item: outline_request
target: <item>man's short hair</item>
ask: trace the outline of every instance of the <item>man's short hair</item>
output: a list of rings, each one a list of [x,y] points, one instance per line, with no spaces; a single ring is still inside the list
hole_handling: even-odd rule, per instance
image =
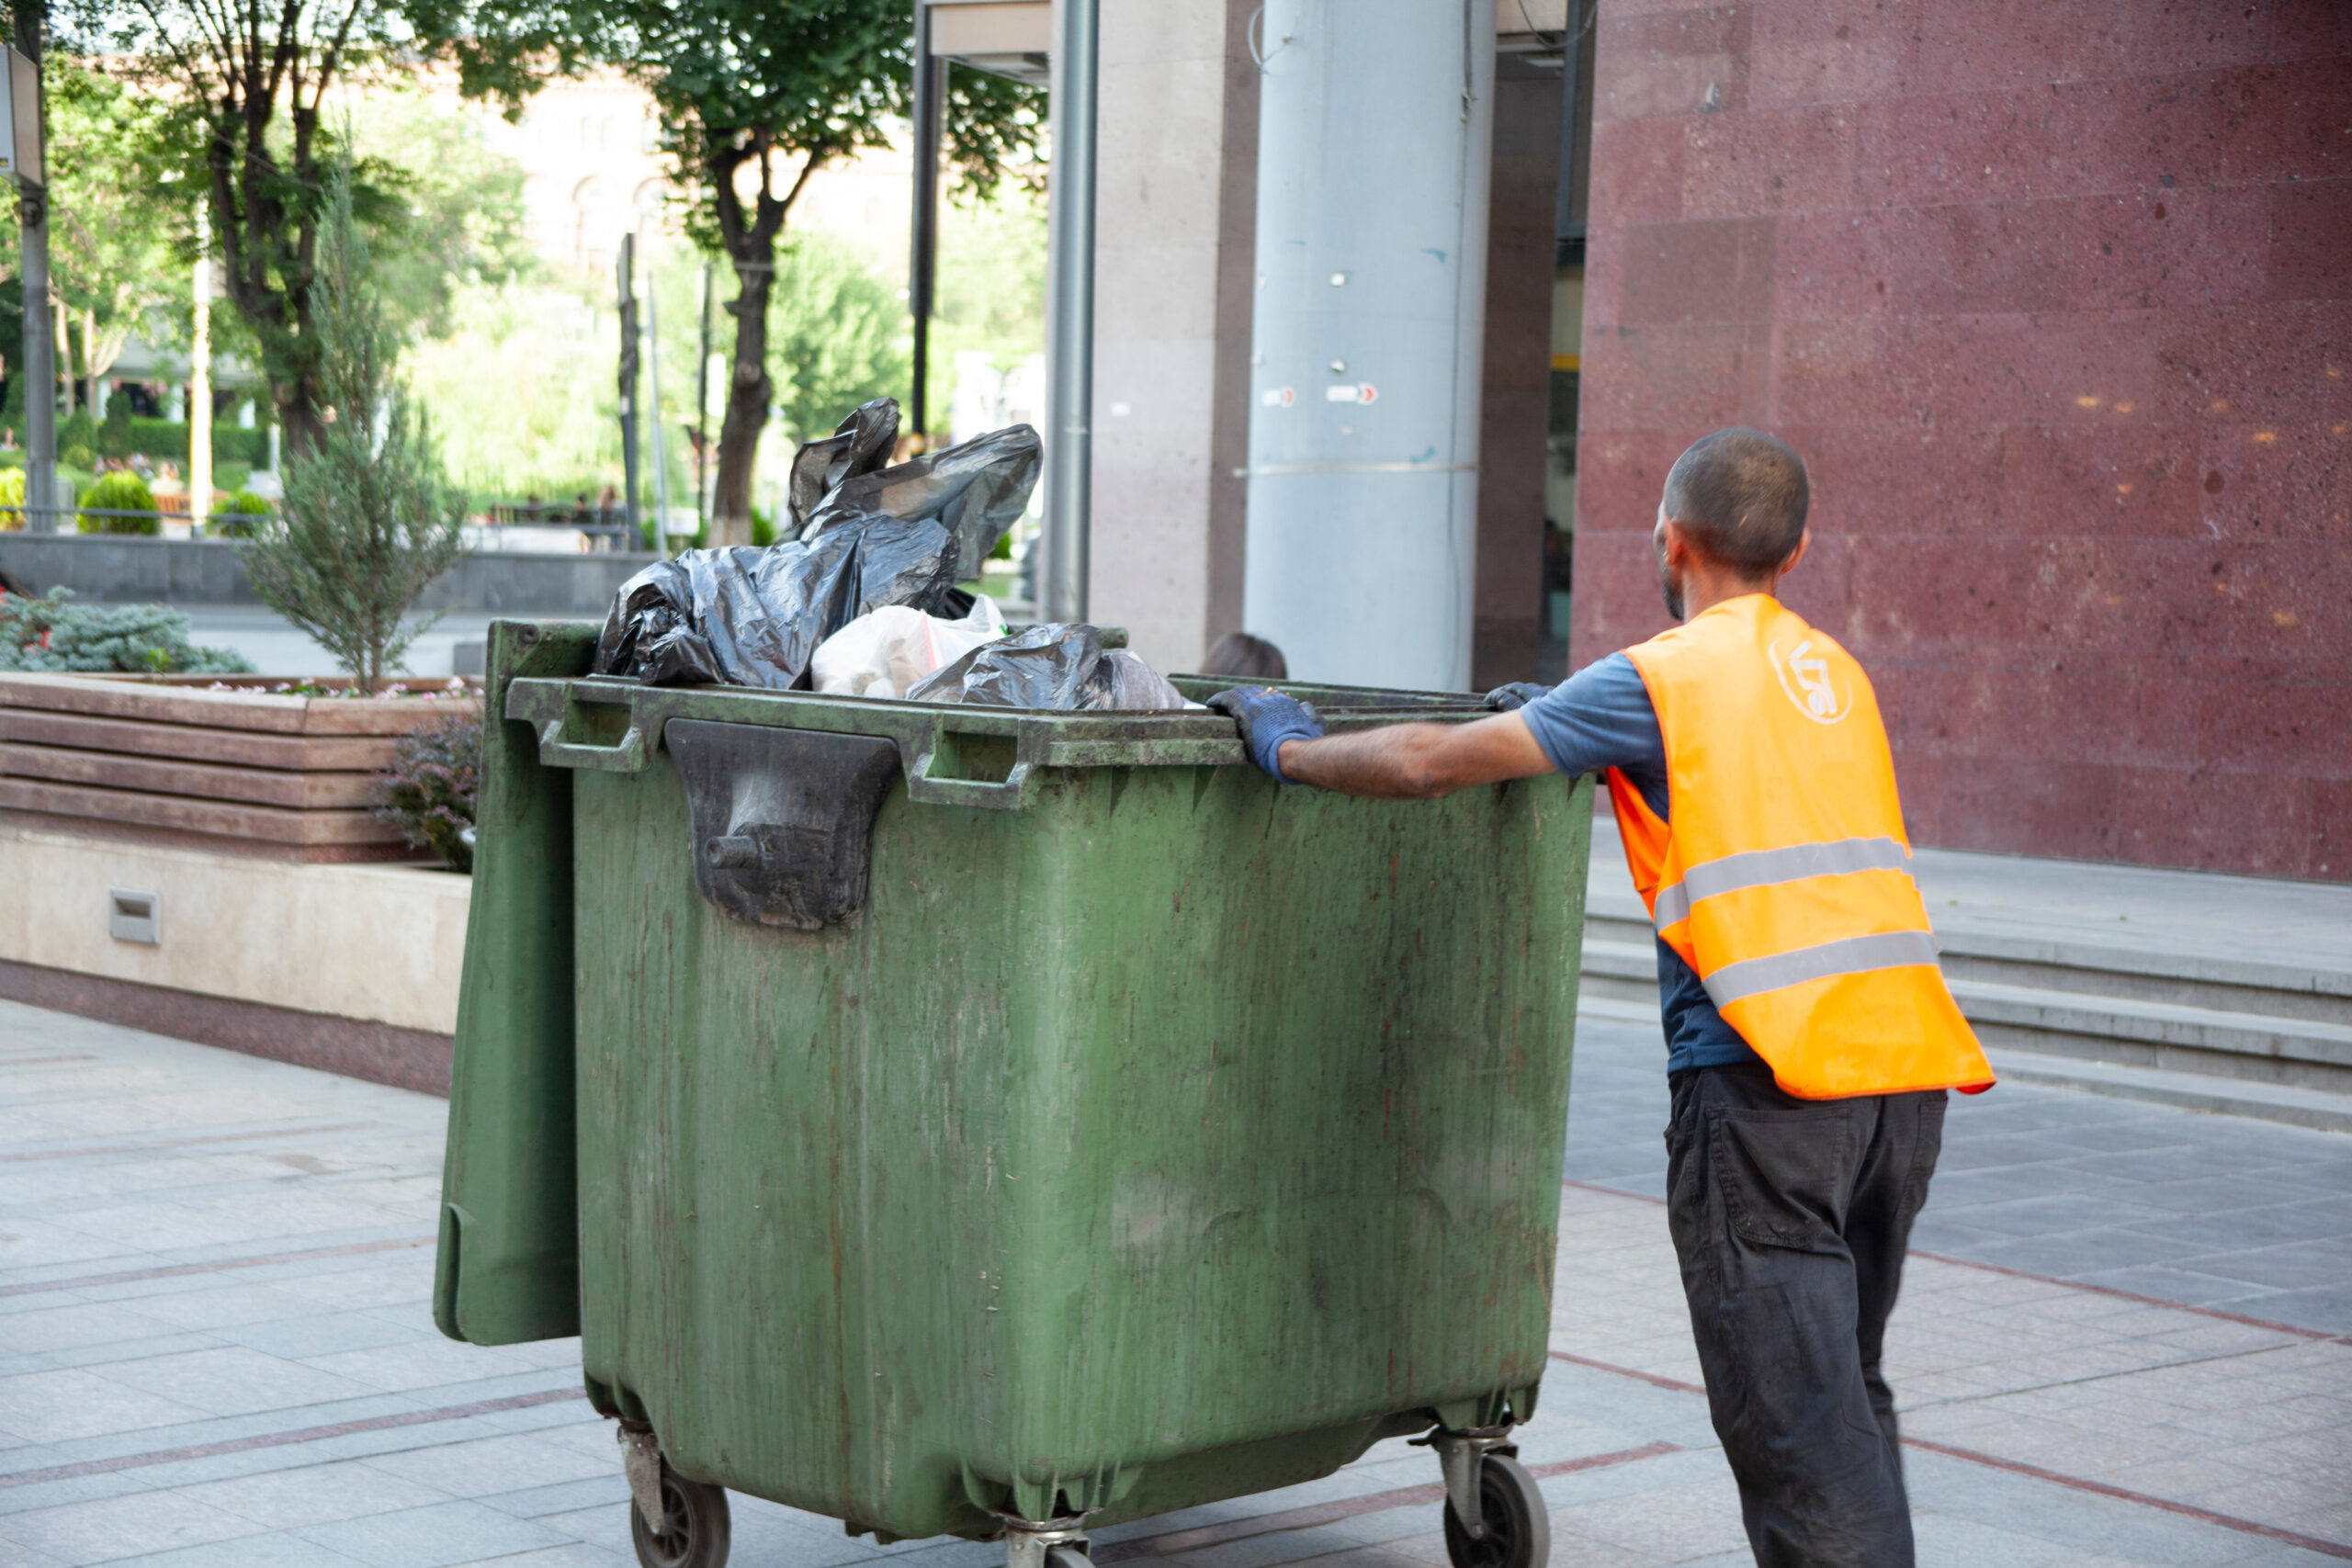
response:
[[[1796,547],[1804,531],[1810,489],[1804,463],[1795,451],[1775,436],[1748,427],[1733,427],[1714,432],[1693,444],[1678,457],[1665,481],[1662,504],[1666,517],[1682,525],[1704,554],[1747,577],[1760,577],[1779,567]]]

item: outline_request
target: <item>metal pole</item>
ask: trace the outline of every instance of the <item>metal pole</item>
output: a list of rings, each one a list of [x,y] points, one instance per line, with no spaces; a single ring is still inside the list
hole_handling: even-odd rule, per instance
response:
[[[919,436],[928,434],[929,324],[933,310],[937,242],[937,198],[939,151],[943,127],[948,62],[932,55],[929,0],[916,0],[913,50],[913,179],[909,304],[912,325],[910,430]]]
[[[703,271],[703,287],[696,383],[695,456],[698,532],[706,532],[708,525],[707,445],[707,427],[714,283],[714,265],[707,260]]]
[[[624,469],[624,503],[626,523],[631,538],[642,544],[643,536],[639,491],[638,403],[639,333],[633,276],[634,233],[622,236],[616,266],[620,340],[617,375]],[[656,540],[651,547],[658,551],[666,548],[666,541]]]
[[[19,187],[20,261],[26,421],[28,525],[29,528],[62,531],[63,520],[57,511],[55,405],[56,372],[52,317],[49,305],[51,289],[45,186],[28,183]],[[13,8],[15,47],[38,66],[42,59],[44,6],[34,0],[20,0]]]
[[[197,221],[198,254],[194,265],[190,401],[190,464],[188,484],[191,527],[201,527],[209,515],[213,483],[209,306],[212,284],[209,240],[209,197],[199,196]],[[94,378],[92,400],[95,407],[97,390]]]
[[[1090,556],[1091,425],[1094,286],[1096,94],[1099,0],[1054,0],[1055,33],[1051,62],[1050,114],[1053,135],[1048,237],[1048,358],[1046,528],[1048,551],[1045,589],[1046,620],[1082,621],[1088,614]]]
[[[1586,23],[1586,0],[1566,0],[1563,55],[1563,95],[1559,136],[1555,221],[1555,265],[1567,265],[1571,245],[1581,245],[1583,238],[1574,212],[1576,166],[1583,107],[1580,103],[1580,66],[1583,33]]]
[[[650,382],[648,401],[650,416],[657,528],[667,549],[670,506],[669,479],[660,379],[658,329],[658,287],[650,263],[647,268],[647,351],[646,367]]]

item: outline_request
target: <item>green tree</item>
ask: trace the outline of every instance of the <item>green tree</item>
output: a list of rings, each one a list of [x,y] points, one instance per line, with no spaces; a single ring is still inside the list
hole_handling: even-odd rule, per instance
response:
[[[155,171],[147,159],[161,117],[157,104],[107,75],[53,53],[44,65],[47,185],[52,286],[67,308],[70,331],[57,348],[60,373],[96,381],[114,367],[128,338],[166,305],[185,306],[188,277],[173,265],[167,207],[152,199]],[[0,264],[16,270],[18,236],[15,223],[0,225]]]
[[[852,409],[875,398],[892,394],[906,386],[910,370],[910,349],[901,293],[879,276],[857,249],[830,233],[810,231],[786,246],[778,265],[770,333],[772,357],[777,372],[773,401],[796,442],[829,434]]]
[[[444,481],[428,427],[395,375],[398,340],[355,208],[351,167],[347,160],[329,169],[306,315],[316,339],[316,382],[321,399],[321,423],[312,443],[288,457],[284,513],[262,525],[243,551],[250,580],[264,602],[311,634],[360,682],[371,686],[401,654],[421,626],[402,627],[401,617],[419,593],[460,556],[461,500]]]
[[[446,336],[453,328],[452,307],[458,289],[470,285],[500,286],[537,276],[541,268],[526,237],[521,164],[486,147],[468,114],[404,83],[391,82],[373,89],[353,106],[348,130],[355,161],[364,164],[389,201],[369,229],[379,276],[392,320],[409,335]]]
[[[183,257],[194,254],[195,195],[209,196],[211,247],[225,293],[261,361],[291,451],[307,450],[322,431],[321,336],[311,315],[328,173],[340,162],[351,170],[345,187],[353,214],[379,236],[399,233],[412,214],[413,180],[390,164],[354,156],[345,131],[328,116],[329,95],[350,80],[379,78],[426,55],[452,51],[460,58],[466,89],[518,102],[529,74],[511,51],[476,46],[461,0],[68,0],[66,49],[111,59],[132,84],[146,89],[155,117],[141,152],[152,174],[143,189],[162,205]],[[532,69],[564,69],[571,61],[559,47],[535,61]]]
[[[717,452],[713,541],[749,543],[754,459],[776,390],[770,370],[769,333],[780,237],[793,207],[815,171],[887,144],[910,108],[911,0],[484,0],[466,54],[486,79],[538,56],[605,61],[641,84],[657,103],[673,164],[671,181],[696,244],[728,257],[737,276],[733,345]],[[1006,176],[1035,180],[1044,94],[1001,78],[960,69],[950,72],[945,124],[949,164],[968,185],[984,193]]]
[[[450,306],[450,333],[413,344],[404,359],[414,395],[434,415],[449,473],[477,496],[537,494],[565,498],[583,489],[593,495],[621,467],[613,373],[612,310],[560,283],[462,287]],[[485,365],[527,367],[527,375],[484,375]]]

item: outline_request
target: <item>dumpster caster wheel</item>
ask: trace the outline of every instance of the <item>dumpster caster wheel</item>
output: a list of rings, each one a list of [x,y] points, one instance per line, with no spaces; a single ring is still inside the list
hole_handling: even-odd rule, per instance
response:
[[[678,1476],[664,1461],[661,1473],[661,1493],[665,1513],[660,1531],[649,1528],[641,1509],[630,1504],[631,1537],[641,1568],[723,1568],[729,1552],[730,1516],[723,1488]]]
[[[1449,1501],[1444,1509],[1443,1532],[1449,1558],[1455,1568],[1544,1568],[1549,1551],[1548,1511],[1532,1478],[1514,1459],[1496,1452],[1484,1455],[1479,1479],[1484,1530],[1479,1538],[1472,1538]]]

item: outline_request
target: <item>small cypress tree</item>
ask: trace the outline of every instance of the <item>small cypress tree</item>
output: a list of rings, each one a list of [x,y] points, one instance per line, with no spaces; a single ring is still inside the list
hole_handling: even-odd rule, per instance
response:
[[[418,595],[461,556],[461,496],[447,484],[424,413],[413,406],[394,373],[399,345],[353,205],[351,170],[346,159],[329,170],[310,300],[326,422],[311,449],[288,454],[283,511],[259,529],[242,553],[255,592],[266,604],[315,637],[350,674],[372,687],[430,621],[403,629],[401,618]]]

